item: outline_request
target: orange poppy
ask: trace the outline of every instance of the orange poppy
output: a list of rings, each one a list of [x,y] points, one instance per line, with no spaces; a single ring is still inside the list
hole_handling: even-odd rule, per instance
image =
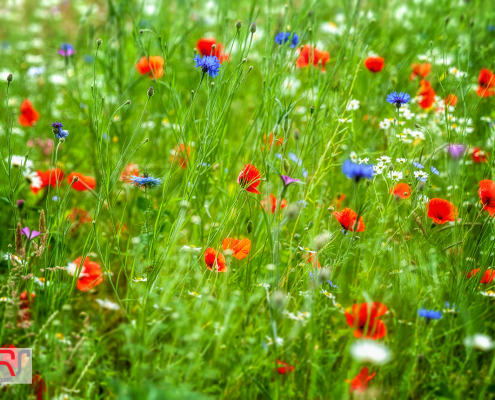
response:
[[[240,240],[233,238],[225,238],[222,243],[223,249],[232,251],[232,256],[240,260],[246,258],[250,252],[251,246],[251,241],[246,238]]]
[[[179,164],[182,169],[186,169],[190,152],[190,146],[187,146],[187,152],[185,144],[181,143],[181,144],[177,146],[171,151],[170,162],[174,161]]]
[[[333,215],[338,221],[341,225],[343,229],[348,230],[354,233],[354,228],[356,223],[357,213],[350,209],[346,207],[340,212],[334,212]],[[357,226],[356,232],[365,231],[365,226],[362,217],[360,217]]]
[[[495,280],[495,270],[494,270],[489,269],[484,272],[482,279],[481,277],[480,283],[488,284]],[[467,278],[469,278],[473,277],[477,275],[480,269],[478,268],[473,270],[468,273]]]
[[[422,109],[427,109],[431,108],[435,101],[435,98],[436,94],[432,87],[431,86],[430,82],[426,80],[421,80],[420,86],[421,85],[418,95],[422,97],[421,98],[418,103],[420,107],[424,108]]]
[[[471,151],[471,157],[474,163],[486,163],[487,159],[487,153],[478,147],[473,147],[473,149]]]
[[[73,183],[72,188],[78,191],[82,191],[89,190],[89,189],[94,190],[95,186],[96,186],[96,182],[95,178],[87,176],[85,176],[81,174],[76,172],[77,173],[72,173],[68,175],[67,181],[69,185],[73,182],[73,177],[78,177],[79,179],[78,181]]]
[[[33,194],[37,194],[41,190],[48,186],[56,187],[54,186],[60,186],[62,179],[63,181],[64,174],[61,169],[55,168],[57,169],[49,169],[44,172],[40,170],[36,171],[36,173],[41,182],[41,185],[37,185],[35,186],[31,185],[30,188]]]
[[[288,364],[280,360],[277,360],[277,365],[279,365],[279,367],[275,368],[274,371],[284,375],[291,372],[295,370],[295,367]]]
[[[163,67],[164,63],[164,59],[160,56],[149,56],[149,61],[146,57],[142,57],[136,66],[136,68],[141,75],[149,75],[151,79],[163,77],[164,71]]]
[[[201,56],[208,56],[212,55],[217,57],[221,63],[229,59],[229,55],[226,53],[224,53],[224,46],[219,42],[217,44],[216,39],[212,38],[202,38],[196,43],[196,47]],[[212,45],[216,45],[216,49],[212,50]]]
[[[349,326],[355,328],[354,335],[357,338],[363,338],[376,340],[386,336],[386,327],[384,323],[377,318],[383,315],[387,312],[387,307],[381,303],[377,302],[356,304],[345,310],[346,321]]]
[[[358,375],[352,380],[351,384],[350,393],[354,392],[352,391],[358,391],[356,392],[361,393],[366,390],[368,386],[368,382],[377,374],[375,373],[369,375],[369,372],[367,367],[363,367]]]
[[[411,67],[412,71],[413,71],[410,76],[410,80],[414,79],[418,76],[424,78],[428,76],[431,70],[431,64],[429,63],[424,63],[420,64],[416,63],[413,63]]]
[[[306,259],[306,262],[312,266],[313,267],[317,266],[320,270],[321,268],[321,266],[319,262],[314,255],[315,254],[310,253]]]
[[[39,119],[39,114],[36,110],[33,105],[30,101],[26,99],[22,103],[20,107],[19,123],[23,126],[28,127],[32,127]]]
[[[125,168],[120,177],[120,181],[126,182],[129,183],[131,182],[131,176],[139,176],[139,168],[137,164],[131,163],[125,167]]]
[[[384,58],[376,56],[373,56],[366,58],[364,62],[365,67],[371,72],[375,73],[379,72],[383,69],[385,64],[384,59]]]
[[[271,194],[269,196],[269,202],[265,197],[261,202],[261,206],[266,210],[264,211],[268,211],[268,201],[269,203],[270,212],[273,214],[275,213],[277,205],[277,199],[275,195]],[[281,210],[287,206],[287,202],[286,199],[283,199],[280,205]]]
[[[76,285],[79,290],[85,292],[98,285],[102,283],[103,279],[101,269],[98,263],[90,261],[88,257],[86,257],[79,275]],[[81,268],[81,257],[79,257],[72,263],[76,264],[76,272]]]
[[[218,252],[212,248],[208,248],[205,252],[204,257],[206,265],[209,270],[215,269],[217,273],[218,272],[226,272],[227,270],[225,258],[222,253]]]
[[[326,63],[330,61],[330,54],[326,51],[321,51],[309,45],[305,45],[300,51],[299,56],[296,61],[296,67],[301,68],[306,67],[310,65],[310,63],[315,67],[319,67],[321,63],[321,72],[326,72],[324,67]]]
[[[492,88],[495,86],[495,77],[492,71],[485,69],[481,69],[478,79],[479,86],[476,92],[479,97],[485,97],[494,96],[495,92]]]
[[[428,217],[433,220],[434,223],[439,224],[443,224],[454,221],[457,215],[457,209],[452,203],[447,200],[442,199],[438,198],[432,198],[426,206],[426,209],[428,213]]]
[[[273,138],[274,136],[272,131],[268,139],[268,150],[270,150],[273,142]],[[280,147],[283,143],[283,139],[284,138],[280,137],[276,139],[275,144],[276,147]],[[266,133],[263,137],[263,143],[266,144],[267,142],[267,140]],[[265,148],[262,144],[261,149],[263,152]]]
[[[404,183],[399,183],[394,187],[390,189],[390,194],[393,194],[399,198],[404,199],[410,197],[412,191],[411,187],[408,184]]]
[[[250,164],[246,164],[241,171],[236,182],[247,191],[253,193],[258,194],[262,194],[256,189],[259,185],[261,180],[261,176],[257,168]]]
[[[487,211],[493,217],[495,213],[495,185],[494,181],[490,180],[483,180],[479,182],[480,187],[478,192],[485,211]]]
[[[449,94],[446,98],[445,100],[445,104],[449,106],[456,106],[458,99],[456,95],[454,94]]]

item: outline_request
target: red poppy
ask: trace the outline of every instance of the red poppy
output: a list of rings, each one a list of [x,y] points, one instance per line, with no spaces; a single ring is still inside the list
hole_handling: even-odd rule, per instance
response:
[[[164,59],[160,56],[150,56],[148,61],[147,57],[142,57],[139,62],[136,66],[136,68],[141,75],[149,75],[151,79],[163,77],[164,71],[163,67],[164,63]]]
[[[208,56],[212,55],[217,57],[221,63],[229,59],[229,55],[226,53],[224,53],[224,46],[219,42],[217,44],[216,39],[212,38],[202,38],[196,43],[196,47],[201,56]],[[212,50],[212,45],[216,45],[216,49]]]
[[[350,230],[348,231],[354,232],[355,224],[356,226],[357,213],[352,210],[348,208],[344,208],[341,212],[334,212],[333,214],[334,216],[345,230]],[[362,217],[360,217],[357,226],[356,232],[365,231],[365,226]]]
[[[227,270],[225,258],[221,253],[212,248],[208,248],[205,253],[204,256],[205,262],[207,266],[207,268],[211,270],[215,269],[218,272],[226,272]]]
[[[257,168],[250,164],[246,164],[241,171],[238,177],[237,182],[241,187],[245,188],[246,191],[257,194],[262,194],[256,189],[259,185],[261,180],[261,176]]]
[[[394,187],[390,189],[390,194],[393,194],[399,198],[404,199],[409,198],[411,194],[412,190],[410,186],[408,184],[404,183],[399,183]]]
[[[246,238],[240,240],[233,238],[227,238],[222,241],[222,246],[224,250],[231,250],[233,257],[234,257],[240,260],[246,258],[250,252],[251,246],[251,241]]]
[[[40,170],[36,171],[38,177],[42,184],[32,182],[30,188],[33,193],[36,194],[45,187],[50,186],[54,187],[56,186],[60,186],[61,182],[64,178],[64,174],[62,170],[57,168],[55,169],[49,169],[44,172]]]
[[[411,68],[413,71],[410,76],[410,80],[412,80],[419,76],[423,78],[427,77],[429,75],[431,68],[431,64],[429,63],[417,64],[419,63],[416,63],[412,64]]]
[[[321,64],[321,72],[326,72],[324,67],[326,63],[330,61],[330,54],[326,51],[321,51],[309,45],[305,45],[300,51],[299,56],[296,61],[296,67],[301,68],[306,67],[310,65],[311,62],[314,67],[319,67]]]
[[[44,396],[44,394],[47,390],[45,381],[42,377],[42,376],[38,374],[34,374],[32,379],[32,383],[31,386],[32,386],[37,400],[43,400]]]
[[[445,104],[452,107],[456,106],[458,99],[456,95],[454,94],[450,94],[446,97],[445,102]]]
[[[371,72],[375,73],[379,72],[383,69],[385,64],[384,59],[384,58],[376,56],[373,56],[366,58],[364,62],[365,67]]]
[[[457,215],[457,209],[452,203],[447,200],[442,199],[438,198],[432,198],[426,206],[426,209],[428,213],[428,217],[433,220],[434,223],[439,224],[444,224],[448,222],[454,222]]]
[[[86,257],[79,275],[76,285],[79,290],[85,292],[98,285],[102,283],[103,279],[101,269],[99,264],[95,262],[91,262],[88,257]],[[81,262],[81,256],[72,262],[77,265],[76,271],[79,271]]]
[[[473,147],[470,152],[471,152],[471,157],[474,163],[486,163],[487,159],[487,153],[478,147]]]
[[[270,211],[273,215],[275,213],[277,205],[277,199],[275,195],[271,194],[269,196],[269,205]],[[265,198],[261,201],[261,206],[266,210],[264,211],[268,211],[268,202],[266,198]],[[281,210],[287,206],[287,202],[286,199],[283,199],[280,205]]]
[[[29,297],[27,290],[25,291],[20,294],[19,299],[19,307],[22,313],[22,320],[25,321],[30,321],[31,319],[31,314],[30,307],[35,297],[35,293],[31,293]]]
[[[376,373],[369,375],[369,372],[367,367],[363,367],[358,375],[352,380],[351,385],[350,392],[356,391],[360,393],[364,392],[367,388],[368,386],[368,382],[374,377]]]
[[[490,180],[483,180],[479,182],[480,187],[478,192],[485,211],[487,211],[493,217],[495,213],[495,185],[494,181]]]
[[[32,127],[39,119],[39,113],[35,109],[33,105],[30,101],[26,99],[22,103],[20,107],[19,123],[23,126],[28,127]]]
[[[182,169],[186,169],[190,152],[190,146],[187,146],[187,150],[185,144],[182,143],[177,146],[171,151],[170,162],[174,162],[174,161],[179,164]]]
[[[288,373],[293,372],[295,369],[295,367],[288,364],[280,360],[277,360],[277,365],[279,365],[279,367],[275,368],[274,371],[279,373],[280,374],[284,375]]]
[[[489,269],[484,272],[482,279],[481,277],[480,283],[484,283],[486,284],[490,283],[495,280],[495,270],[494,270]],[[476,276],[480,270],[479,268],[473,270],[468,273],[467,278],[470,278]]]
[[[274,138],[273,132],[271,132],[268,139],[268,150],[270,150],[273,142],[273,136]],[[283,142],[283,138],[281,137],[280,137],[275,140],[275,146],[278,147],[282,146]],[[263,143],[266,144],[267,142],[267,140],[266,133],[263,137]],[[261,149],[263,152],[265,149],[265,148],[262,144]]]
[[[306,259],[306,262],[312,266],[313,267],[317,266],[320,270],[321,268],[321,266],[319,262],[314,255],[315,254],[310,253]]]
[[[421,80],[420,87],[418,94],[421,98],[418,103],[420,107],[424,108],[422,109],[427,109],[431,108],[435,101],[435,98],[436,94],[432,87],[431,86],[430,82],[426,80]]]
[[[131,182],[131,176],[139,176],[139,168],[137,164],[131,163],[125,167],[125,168],[120,177],[120,181],[126,182],[129,183]]]
[[[386,336],[386,327],[384,322],[376,318],[384,315],[387,311],[387,307],[381,303],[377,302],[369,303],[356,304],[345,310],[346,321],[349,326],[355,328],[354,335],[357,338],[363,338],[376,340]]]
[[[72,188],[78,191],[82,191],[89,190],[89,189],[94,190],[95,186],[96,186],[96,182],[95,178],[87,176],[85,176],[81,174],[76,172],[77,173],[72,173],[68,175],[67,181],[69,185],[73,182],[73,177],[79,177],[78,181],[73,183]]]
[[[476,93],[480,97],[485,97],[494,96],[495,92],[492,88],[495,86],[495,77],[492,71],[485,69],[481,69],[478,79],[479,86]]]

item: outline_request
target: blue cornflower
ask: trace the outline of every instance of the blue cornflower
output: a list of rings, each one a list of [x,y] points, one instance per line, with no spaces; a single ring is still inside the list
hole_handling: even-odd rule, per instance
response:
[[[432,173],[438,175],[439,175],[439,172],[435,167],[431,166],[430,168]]]
[[[289,32],[281,32],[275,36],[275,43],[282,45],[289,41],[289,40],[292,36],[290,48],[295,48],[298,44],[299,42],[299,38],[297,34],[293,34]]]
[[[52,130],[55,136],[59,139],[65,139],[68,135],[69,137],[69,131],[67,130],[63,130],[63,124],[58,122],[54,122],[53,124],[52,122]]]
[[[432,320],[433,319],[437,320],[441,318],[442,317],[442,313],[439,311],[423,309],[419,309],[421,310],[418,310],[418,315],[428,320]]]
[[[404,104],[408,103],[410,100],[410,95],[407,93],[402,92],[398,93],[395,91],[393,92],[387,96],[387,101],[391,104],[395,104],[397,108],[399,108]]]
[[[423,165],[418,162],[413,162],[413,164],[416,168],[421,169],[425,168],[424,167]]]
[[[142,188],[152,188],[160,184],[160,182],[161,182],[159,178],[155,178],[148,176],[137,176],[131,175],[130,179],[132,183]]]
[[[374,172],[373,165],[357,164],[349,160],[345,160],[345,161],[342,167],[342,171],[348,178],[353,179],[357,182],[362,179],[365,178],[369,179],[372,178]]]
[[[215,56],[205,56],[204,55],[202,59],[199,55],[196,55],[194,59],[196,63],[196,68],[201,68],[203,73],[204,74],[208,73],[212,77],[218,76],[218,72],[220,68],[220,63],[219,59]]]

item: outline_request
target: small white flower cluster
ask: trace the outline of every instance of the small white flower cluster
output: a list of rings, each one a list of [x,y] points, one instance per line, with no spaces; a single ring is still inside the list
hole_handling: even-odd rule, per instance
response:
[[[289,319],[302,322],[304,325],[311,316],[312,315],[308,312],[299,312],[298,310],[297,314],[292,313],[285,310],[284,312],[284,316]]]

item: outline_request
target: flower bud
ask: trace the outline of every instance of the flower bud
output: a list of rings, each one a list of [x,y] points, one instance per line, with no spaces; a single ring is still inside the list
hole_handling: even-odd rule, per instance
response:
[[[25,200],[21,199],[19,199],[16,204],[19,210],[22,210],[25,204]]]
[[[315,110],[315,106],[313,105],[311,106],[310,107],[310,113],[313,114]]]
[[[247,58],[243,58],[242,61],[242,63],[246,63],[248,61]]]
[[[154,89],[152,86],[148,89],[147,93],[148,97],[152,97],[154,94]]]
[[[238,20],[235,25],[236,29],[239,30],[242,26],[242,22],[239,20]]]
[[[132,104],[131,103],[131,100],[127,100],[125,104],[128,105]]]
[[[13,81],[13,75],[10,73],[7,77],[7,82],[10,83]]]
[[[141,35],[144,33],[143,29],[140,29],[139,32]]]
[[[98,47],[102,45],[102,39],[100,38],[98,38],[96,42],[96,43]]]
[[[73,183],[74,181],[74,183],[79,181],[79,177],[78,176],[74,176],[72,180]]]
[[[283,167],[284,171],[288,173],[290,169],[290,164],[288,160],[286,159],[284,159],[283,162]]]
[[[293,135],[294,135],[294,139],[297,141],[300,140],[300,131],[297,129],[295,129]]]
[[[256,31],[256,23],[252,23],[252,25],[250,27],[250,31],[253,35]]]
[[[333,206],[329,206],[327,210],[329,213],[333,213],[335,209],[334,208]]]
[[[419,128],[422,127],[418,124],[416,123],[414,124],[415,128]]]
[[[253,228],[253,222],[254,221],[250,220],[247,222],[246,229],[246,230],[248,234],[252,232]]]
[[[392,171],[393,169],[394,171],[394,167],[392,163],[391,163],[388,168],[388,169]]]

